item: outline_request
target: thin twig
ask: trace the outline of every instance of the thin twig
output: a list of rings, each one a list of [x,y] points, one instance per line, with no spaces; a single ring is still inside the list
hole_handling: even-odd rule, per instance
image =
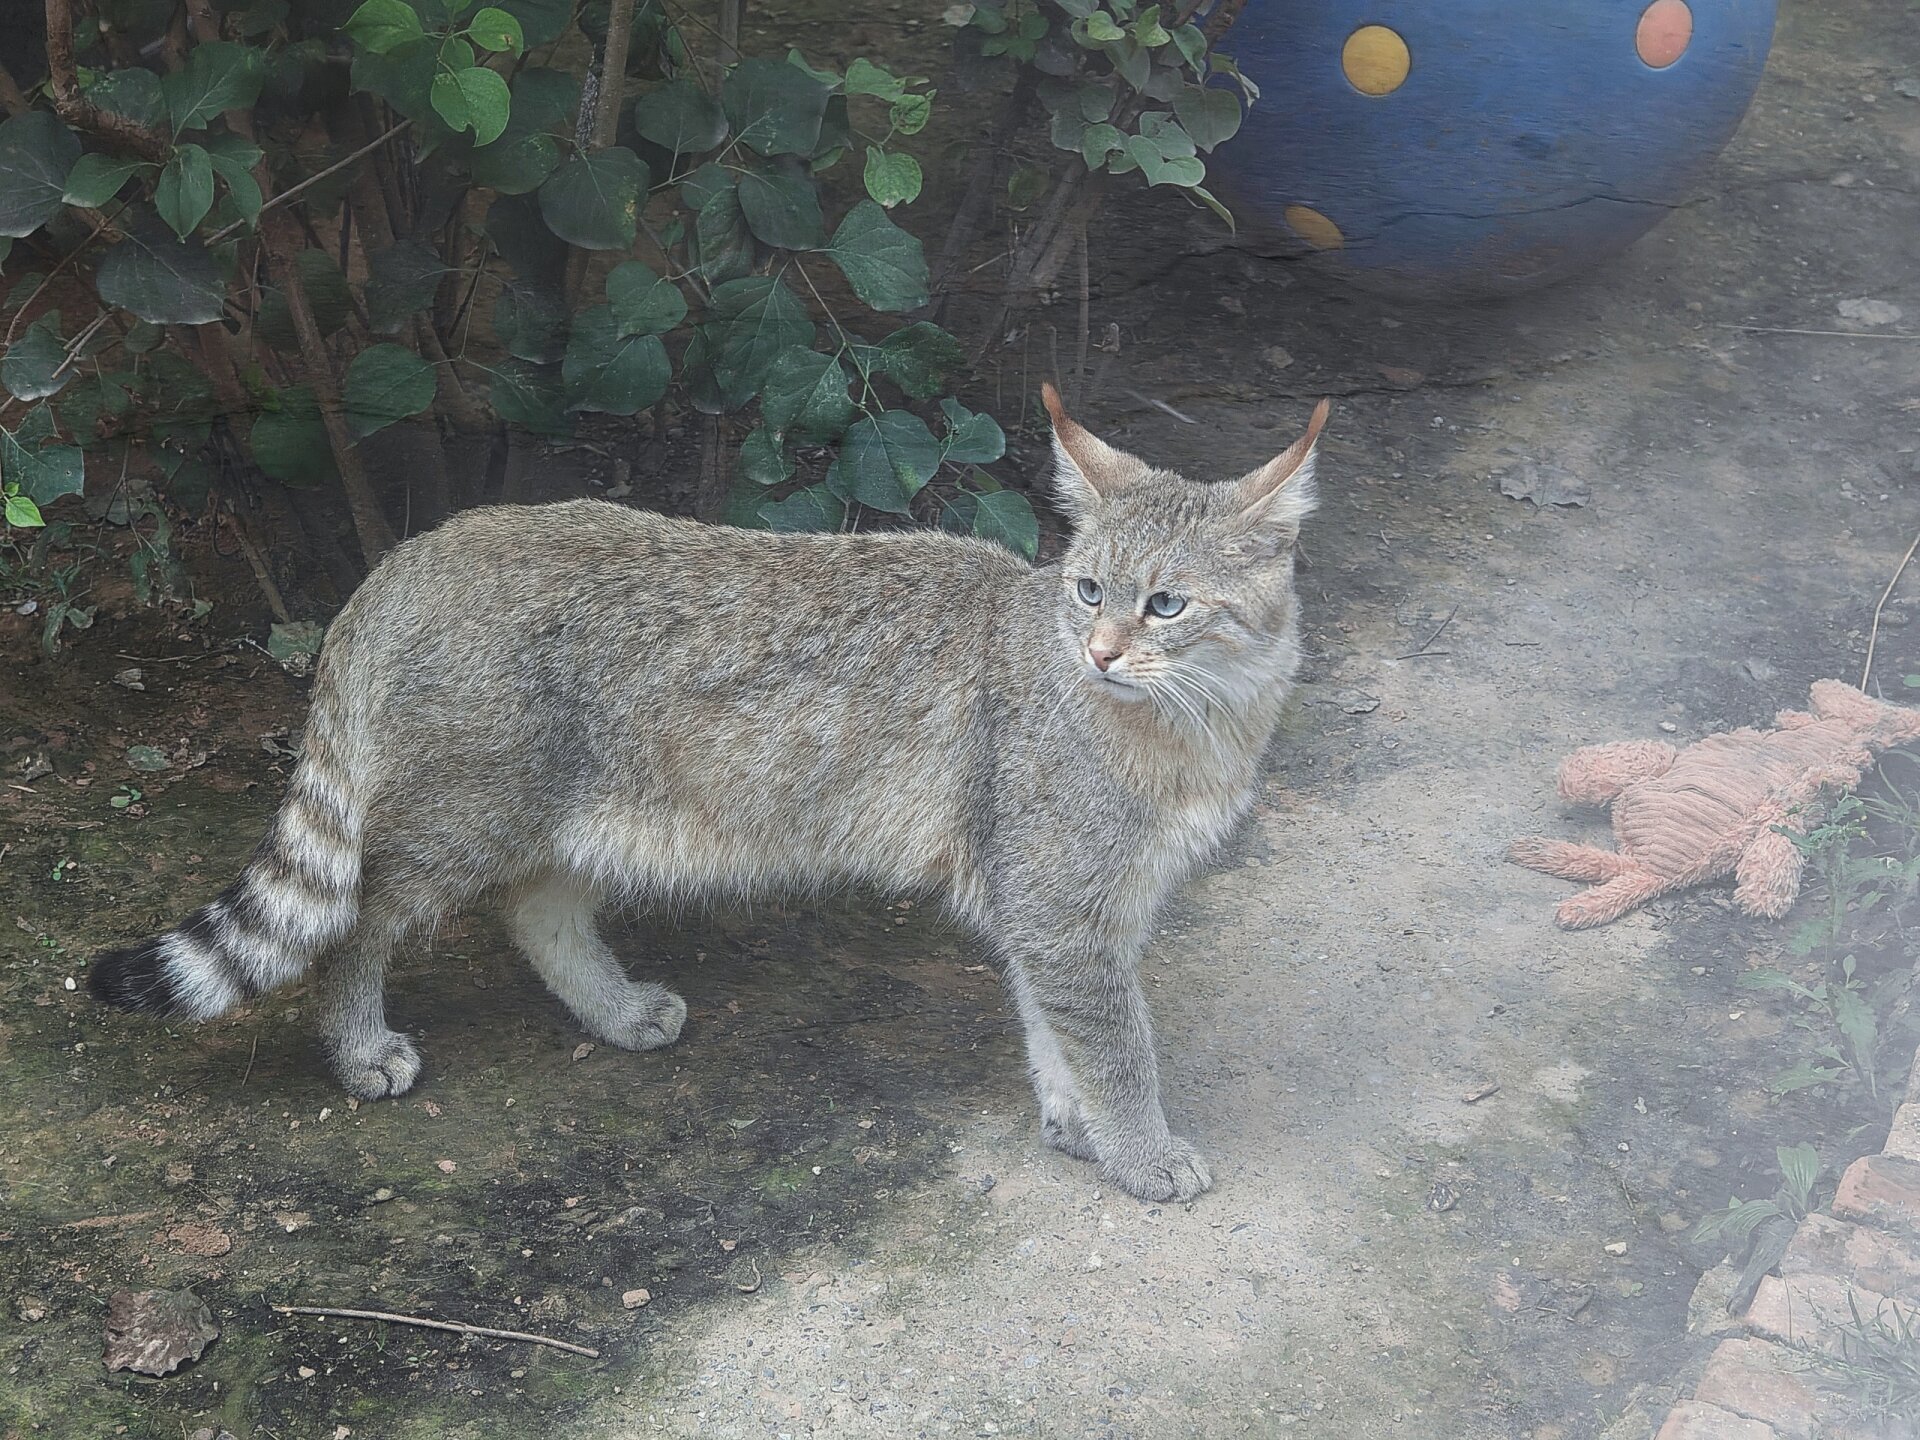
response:
[[[1725,322],[1715,322],[1717,327],[1751,333],[1879,340],[1920,341],[1920,333],[1910,332],[1868,332],[1768,326]]]
[[[1882,611],[1895,586],[1920,545],[1920,534],[1917,534],[1905,553],[1874,609],[1865,662],[1859,689],[1865,691],[1869,680]]]
[[[1405,660],[1417,657],[1427,652],[1429,647],[1449,625],[1457,613],[1459,607],[1457,602],[1439,625],[1426,638],[1415,650],[1393,657],[1397,660]]]
[[[596,1349],[549,1337],[528,1333],[392,1313],[346,1308],[273,1304],[270,1308],[281,1314],[361,1319],[541,1345],[596,1359],[602,1353]]]
[[[262,214],[294,198],[307,189],[370,153],[411,126],[412,121],[404,120],[378,138],[332,165],[277,194],[262,206]],[[203,243],[208,246],[214,245],[248,223],[243,220],[236,220],[208,237]]]

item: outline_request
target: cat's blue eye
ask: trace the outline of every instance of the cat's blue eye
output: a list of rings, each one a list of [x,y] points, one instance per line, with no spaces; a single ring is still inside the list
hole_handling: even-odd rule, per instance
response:
[[[1080,578],[1077,583],[1077,595],[1081,602],[1090,607],[1098,606],[1102,599],[1102,587],[1092,578]]]
[[[1178,615],[1185,609],[1187,602],[1185,598],[1165,592],[1154,592],[1147,599],[1147,611],[1156,618],[1169,619]]]

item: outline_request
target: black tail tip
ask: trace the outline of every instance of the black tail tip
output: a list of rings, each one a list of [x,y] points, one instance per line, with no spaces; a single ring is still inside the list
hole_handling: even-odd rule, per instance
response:
[[[172,986],[162,967],[164,958],[160,936],[154,936],[136,945],[103,953],[95,960],[88,977],[89,991],[97,1001],[117,1008],[152,1013],[168,1013],[175,1007]]]

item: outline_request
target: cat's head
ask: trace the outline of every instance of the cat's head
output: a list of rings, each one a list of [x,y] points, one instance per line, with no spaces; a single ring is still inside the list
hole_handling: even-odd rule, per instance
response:
[[[1290,678],[1297,663],[1293,579],[1294,549],[1301,524],[1314,507],[1315,448],[1329,409],[1324,400],[1315,408],[1304,435],[1279,456],[1235,481],[1197,482],[1148,464],[1104,442],[1069,417],[1050,384],[1042,392],[1053,426],[1056,491],[1075,529],[1061,567],[1060,621],[1082,677],[1116,701],[1152,700],[1170,714],[1205,711],[1210,703],[1242,704],[1267,694]]]

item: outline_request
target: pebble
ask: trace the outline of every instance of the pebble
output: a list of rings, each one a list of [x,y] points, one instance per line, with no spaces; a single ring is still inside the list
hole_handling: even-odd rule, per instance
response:
[[[1604,1252],[1610,1256],[1621,1257],[1627,1253],[1627,1244],[1623,1241],[1608,1242],[1603,1247]]]
[[[641,1287],[625,1291],[622,1296],[622,1305],[629,1310],[637,1309],[646,1305],[652,1297],[648,1289]]]

